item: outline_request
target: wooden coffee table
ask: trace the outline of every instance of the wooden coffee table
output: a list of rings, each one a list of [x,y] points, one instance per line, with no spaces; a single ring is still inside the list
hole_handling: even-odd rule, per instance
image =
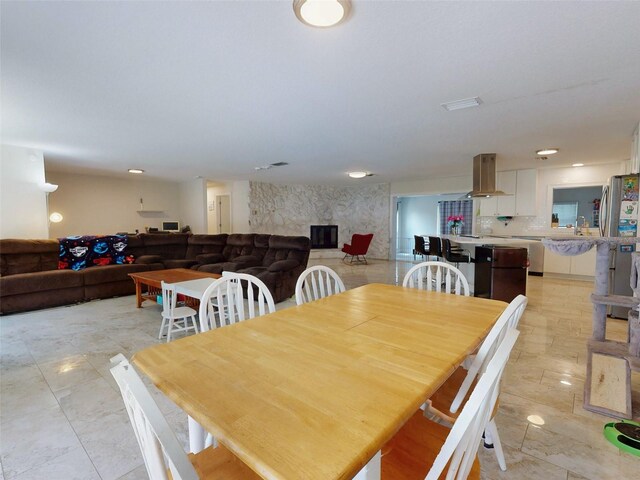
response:
[[[157,301],[157,296],[162,294],[161,282],[170,283],[175,283],[204,278],[219,278],[222,276],[214,273],[202,272],[184,268],[171,269],[134,273],[128,274],[135,282],[137,307],[141,309],[143,300],[148,300]],[[141,292],[143,284],[147,287],[145,293]]]

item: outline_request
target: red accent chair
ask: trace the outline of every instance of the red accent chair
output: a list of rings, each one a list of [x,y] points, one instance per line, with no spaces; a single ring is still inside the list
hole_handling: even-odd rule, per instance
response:
[[[351,244],[345,243],[341,251],[345,253],[344,262],[349,255],[351,257],[350,263],[363,263],[368,264],[365,256],[373,237],[372,233],[368,234],[352,234]]]

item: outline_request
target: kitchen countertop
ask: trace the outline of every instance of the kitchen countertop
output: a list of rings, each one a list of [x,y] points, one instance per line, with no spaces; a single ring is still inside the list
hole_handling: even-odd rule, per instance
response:
[[[532,243],[538,243],[540,240],[516,238],[509,238],[488,236],[468,237],[457,235],[444,235],[440,237],[451,240],[450,241],[460,245],[493,245],[516,246],[520,246],[524,247]]]

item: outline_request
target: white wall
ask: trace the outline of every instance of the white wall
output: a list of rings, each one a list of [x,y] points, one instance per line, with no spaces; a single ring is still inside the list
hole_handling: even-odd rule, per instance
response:
[[[146,179],[142,177],[120,178],[104,176],[73,174],[58,172],[49,172],[47,176],[50,182],[60,185],[58,190],[50,195],[50,211],[58,211],[64,216],[63,221],[57,224],[51,224],[51,237],[62,237],[71,235],[110,234],[118,232],[144,232],[146,227],[161,228],[162,221],[177,220],[184,224],[184,220],[180,218],[179,197],[179,188],[178,183]],[[142,197],[143,207],[139,204]]]
[[[192,233],[199,234],[204,234],[208,232],[207,223],[207,188],[205,179],[200,178],[189,181],[180,183],[179,195],[179,199],[181,226],[190,225]]]
[[[0,153],[0,238],[48,238],[48,216],[46,202],[46,194],[40,189],[39,185],[45,182],[45,175],[44,160],[42,151],[7,145],[2,145]]]
[[[250,233],[253,231],[250,219],[250,209],[249,205],[250,191],[250,181],[237,181],[232,183],[231,204],[231,224],[232,232],[237,233]]]

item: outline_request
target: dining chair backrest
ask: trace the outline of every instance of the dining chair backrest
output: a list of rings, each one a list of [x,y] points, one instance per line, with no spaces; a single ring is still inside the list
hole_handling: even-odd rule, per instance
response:
[[[419,235],[414,235],[414,247],[413,251],[414,255],[419,254],[419,255],[428,256],[429,254],[428,247],[426,244],[425,239],[423,236]]]
[[[461,479],[467,479],[477,454],[482,434],[491,416],[497,400],[499,383],[510,354],[519,334],[517,329],[508,329],[503,340],[488,366],[452,427],[425,480],[437,480],[448,465],[446,480]]]
[[[429,256],[442,257],[442,250],[441,241],[440,237],[434,236],[429,236],[429,248],[428,252]]]
[[[200,301],[199,314],[200,328],[202,332],[266,314],[275,312],[275,306],[273,298],[267,286],[257,277],[248,274],[231,272],[224,272],[223,276],[211,284],[205,291]]]
[[[168,480],[168,470],[174,480],[197,480],[199,477],[171,428],[140,377],[127,360],[121,353],[111,359],[111,372],[120,390],[131,423],[143,457],[148,474],[150,479]]]
[[[449,409],[453,413],[457,412],[477,376],[485,372],[489,364],[504,338],[509,328],[516,329],[520,319],[528,303],[528,298],[523,295],[518,295],[508,306],[501,315],[485,338],[473,360],[461,385]]]
[[[174,312],[176,307],[177,301],[177,296],[175,290],[175,285],[161,281],[162,297],[162,316],[166,318],[174,318]]]
[[[410,269],[405,276],[403,282],[403,287],[418,288],[418,289],[442,292],[444,287],[444,292],[468,296],[470,295],[470,289],[467,279],[461,271],[452,265],[443,262],[435,261],[428,261],[417,264]]]
[[[344,292],[346,290],[343,282],[337,273],[329,267],[320,265],[307,268],[299,277],[296,283],[295,292],[296,303],[299,305],[335,294]]]

